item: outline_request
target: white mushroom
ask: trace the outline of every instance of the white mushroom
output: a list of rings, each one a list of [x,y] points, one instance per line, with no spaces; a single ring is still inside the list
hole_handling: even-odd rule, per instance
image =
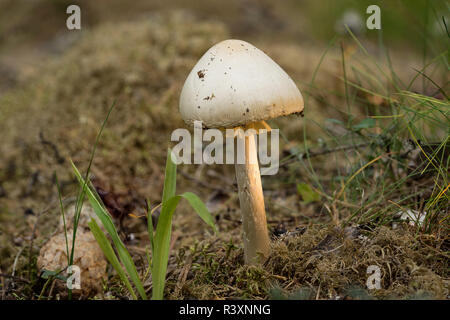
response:
[[[197,63],[187,78],[181,93],[180,102],[180,110],[182,117],[187,124],[193,125],[195,121],[202,121],[203,126],[209,128],[233,128],[243,125],[246,129],[265,126],[257,122],[303,111],[303,97],[295,84],[282,68],[263,52],[247,42],[239,40],[227,40],[217,44],[208,50]],[[245,263],[257,263],[268,257],[270,249],[265,210],[255,138],[254,134],[238,135],[238,139],[245,139],[245,163],[235,165],[241,208],[244,236]]]

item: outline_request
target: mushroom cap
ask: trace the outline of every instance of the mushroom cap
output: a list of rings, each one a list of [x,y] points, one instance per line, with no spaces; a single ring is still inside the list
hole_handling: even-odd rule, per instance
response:
[[[203,126],[210,128],[229,128],[300,112],[304,109],[303,98],[297,86],[282,68],[263,52],[249,43],[239,40],[225,40],[211,47],[199,60],[188,76],[182,89],[179,108],[183,119],[188,125],[193,125],[194,121],[202,121]]]

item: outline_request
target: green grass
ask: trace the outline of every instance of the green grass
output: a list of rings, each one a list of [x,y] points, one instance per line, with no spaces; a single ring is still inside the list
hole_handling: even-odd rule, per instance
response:
[[[349,58],[342,49],[342,75],[338,78],[343,84],[343,92],[323,92],[323,88],[316,88],[314,82],[322,63],[330,48],[336,47],[339,39],[333,39],[321,59],[307,87],[305,98],[306,112],[303,127],[303,147],[281,160],[281,165],[289,168],[289,181],[301,187],[298,191],[304,202],[323,201],[332,221],[341,225],[355,224],[377,226],[389,224],[396,220],[398,211],[415,210],[426,216],[423,224],[416,223],[417,231],[432,232],[440,229],[449,230],[448,222],[450,197],[449,192],[450,106],[448,86],[445,75],[448,71],[448,42],[435,43],[432,47],[437,55],[426,60],[421,70],[416,70],[416,75],[408,81],[402,80],[391,65],[389,51],[384,52],[388,66],[381,65],[380,59],[372,56],[355,35],[348,28],[349,40],[356,46],[359,52]],[[308,102],[313,99],[318,100],[330,110],[334,109],[342,115],[339,119],[328,119],[322,123],[308,117]],[[308,137],[308,129],[314,126],[321,129],[323,138],[317,143]],[[322,144],[328,156],[320,161],[311,159],[318,154],[310,151],[319,149]],[[323,97],[337,95],[343,102],[343,106],[334,106]],[[330,123],[344,133],[338,136],[330,128]],[[379,102],[369,101],[369,97],[377,97]],[[419,153],[415,159],[409,158],[413,152]],[[420,86],[423,92],[411,91]]]
[[[151,215],[147,216],[148,222],[148,231],[151,244],[152,258],[150,262],[149,260],[152,276],[153,287],[152,294],[152,299],[159,300],[163,299],[165,280],[169,255],[172,225],[172,218],[178,204],[182,198],[186,199],[202,220],[212,228],[216,232],[216,228],[212,217],[205,205],[195,194],[188,192],[176,196],[176,166],[172,159],[170,148],[167,157],[163,196],[160,214],[155,232],[154,233]],[[147,295],[130,254],[121,240],[107,210],[101,201],[93,188],[89,187],[74,164],[72,163],[73,170],[81,186],[87,186],[84,190],[94,211],[109,235],[117,251],[117,256],[107,238],[94,219],[89,222],[89,226],[96,239],[105,255],[134,299],[137,298],[135,293],[128,280],[127,275],[129,276],[142,299],[147,299]],[[122,268],[121,263],[124,266],[127,276]]]
[[[178,204],[182,198],[186,199],[202,220],[206,222],[217,233],[214,221],[203,202],[194,193],[188,192],[176,196],[176,166],[171,157],[171,151],[169,148],[167,159],[163,196],[160,215],[158,221],[157,227],[155,233],[152,222],[151,213],[149,210],[148,223],[148,232],[151,244],[152,258],[150,262],[153,284],[152,299],[159,300],[163,299],[165,280],[169,255],[172,225],[172,218]],[[125,246],[118,235],[117,231],[107,210],[100,202],[93,189],[89,187],[85,189],[90,203],[106,230],[110,236],[115,247],[118,252],[119,260],[117,257],[107,238],[94,219],[90,221],[89,226],[106,257],[119,275],[122,281],[134,299],[137,298],[120,264],[120,261],[124,265],[128,275],[134,284],[142,299],[147,299],[147,297],[133,261]],[[72,164],[75,173],[81,185],[87,185],[78,170],[74,164]]]
[[[152,249],[153,256],[151,270],[152,270],[153,290],[152,298],[158,300],[163,299],[163,295],[165,283],[165,277],[168,263],[170,242],[171,238],[172,222],[172,217],[179,202],[182,198],[186,199],[204,222],[217,232],[212,216],[208,211],[204,203],[193,193],[187,192],[180,195],[176,195],[176,165],[172,160],[172,154],[170,148],[167,157],[165,175],[163,196],[160,216],[159,217],[155,235],[152,234],[153,230],[152,221],[151,217],[148,217],[149,227],[149,233],[150,239],[153,244]]]
[[[54,175],[57,188],[60,207],[62,217],[63,221],[67,260],[68,266],[72,266],[73,264],[75,248],[77,230],[83,204],[86,192],[85,191],[87,187],[86,183],[80,184],[80,188],[77,195],[77,199],[75,209],[75,213],[73,219],[73,234],[71,248],[69,251],[68,239],[67,235],[68,231],[66,225],[65,212],[62,197],[61,189],[59,183],[56,173]],[[115,106],[115,102],[113,102],[105,118],[99,131],[92,149],[86,174],[84,181],[86,181],[89,176],[90,171],[94,157],[100,138],[111,113]],[[70,301],[72,298],[72,290],[70,287],[68,290],[68,297]],[[83,181],[81,174],[79,177],[80,181]],[[59,274],[60,270],[56,273]],[[45,291],[45,285],[43,289]],[[74,165],[72,166],[76,169]],[[77,171],[78,175],[80,173]]]
[[[119,236],[116,228],[109,213],[96,194],[93,188],[89,187],[85,179],[84,180],[76,167],[72,162],[72,166],[76,176],[81,186],[83,186],[83,192],[87,195],[89,202],[97,216],[111,238],[114,245],[117,251],[117,255],[135,286],[142,299],[148,299],[131,256]],[[99,247],[108,249],[103,242]],[[94,227],[94,235],[99,229],[95,229],[95,224],[91,222]],[[117,266],[114,260],[110,260],[113,266]],[[110,251],[105,251],[105,257],[106,255],[111,253]]]
[[[92,219],[87,223],[105,256],[116,272],[133,299],[137,299],[136,290],[141,299],[147,299],[147,294],[130,253],[120,238],[111,216],[97,193],[89,181],[90,169],[101,134],[114,107],[114,103],[109,110],[95,141],[85,176],[83,177],[73,162],[71,162],[72,168],[79,183],[80,188],[77,197],[74,219],[73,239],[70,251],[67,236],[66,218],[59,181],[55,173],[55,179],[57,187],[66,243],[67,262],[69,266],[73,264],[76,234],[83,204],[86,196],[93,209],[112,241],[114,248],[96,221]],[[163,299],[166,274],[169,256],[173,215],[180,200],[185,198],[202,220],[217,233],[213,218],[200,198],[191,192],[186,192],[180,195],[176,195],[176,165],[172,159],[172,154],[169,148],[167,155],[164,185],[163,196],[161,204],[161,211],[155,231],[153,227],[149,201],[148,203],[148,233],[150,240],[150,247],[152,254],[152,258],[148,260],[152,276],[153,286],[152,298],[158,300]],[[48,271],[46,277],[48,279],[43,289],[44,292],[46,287],[54,278],[60,276],[61,270]],[[72,299],[72,290],[69,288],[69,299]]]
[[[363,27],[364,37],[380,43],[384,46],[384,40],[396,46],[407,45],[417,50],[424,51],[429,51],[434,49],[436,39],[442,39],[446,33],[443,17],[447,18],[447,24],[450,17],[450,8],[447,1],[422,0],[394,0],[390,1],[374,0],[342,0],[338,1],[328,0],[306,3],[292,2],[293,12],[308,12],[308,17],[319,17],[319,19],[313,18],[307,27],[314,36],[324,39],[329,39],[333,38],[336,32],[335,27],[336,22],[340,19],[346,11],[352,10],[359,14],[365,27],[366,20],[369,16],[366,12],[367,7],[371,5],[378,5],[381,10],[381,17],[382,29],[380,33],[376,30],[366,30]]]

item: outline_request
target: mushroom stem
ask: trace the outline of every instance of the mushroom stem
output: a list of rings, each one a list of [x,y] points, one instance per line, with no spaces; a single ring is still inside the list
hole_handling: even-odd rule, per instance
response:
[[[257,151],[255,138],[254,134],[249,135],[245,134],[245,136],[238,136],[237,139],[245,139],[245,164],[235,164],[235,168],[239,194],[243,228],[245,262],[248,264],[256,264],[261,263],[269,256],[270,248],[267,226],[263,193],[259,167],[257,157]]]

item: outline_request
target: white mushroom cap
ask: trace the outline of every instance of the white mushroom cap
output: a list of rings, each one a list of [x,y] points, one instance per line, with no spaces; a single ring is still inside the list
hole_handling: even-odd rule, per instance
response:
[[[210,128],[228,128],[277,117],[301,112],[304,107],[302,95],[295,84],[282,68],[263,52],[247,42],[239,40],[226,40],[215,45],[208,50],[197,63],[188,76],[181,93],[180,102],[180,110],[183,120],[188,124],[192,125],[194,121],[202,121],[204,126]]]

